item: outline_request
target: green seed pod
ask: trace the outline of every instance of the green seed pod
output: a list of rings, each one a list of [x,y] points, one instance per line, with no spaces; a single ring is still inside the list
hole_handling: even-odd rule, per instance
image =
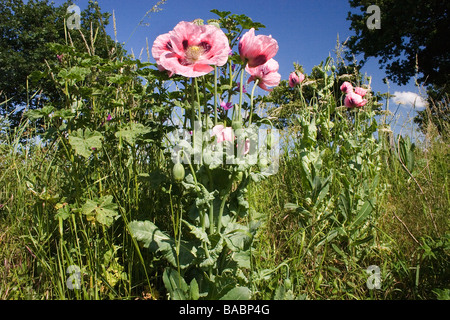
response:
[[[270,151],[274,145],[275,141],[275,137],[274,137],[273,133],[269,133],[267,136],[266,141],[267,147]]]
[[[242,127],[242,122],[238,120],[233,120],[232,123],[232,129],[235,131],[242,128],[243,126]]]
[[[184,166],[180,163],[176,163],[173,168],[173,176],[176,181],[181,181],[183,180],[185,175],[185,171]]]
[[[258,164],[261,170],[265,169],[266,167],[267,169],[268,164],[268,160],[265,158],[260,158],[258,162]]]
[[[290,278],[286,278],[284,282],[285,282],[285,285],[286,289],[291,289],[292,287],[292,283]]]

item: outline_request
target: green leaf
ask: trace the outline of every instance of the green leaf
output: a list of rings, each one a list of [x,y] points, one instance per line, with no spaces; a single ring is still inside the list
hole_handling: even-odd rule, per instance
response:
[[[178,261],[181,268],[186,268],[191,264],[195,257],[193,253],[194,248],[194,243],[181,242],[176,244],[173,238],[170,237],[164,233],[155,225],[149,221],[132,221],[129,225],[129,229],[132,236],[138,241],[143,242],[143,246],[150,249],[151,251],[156,253],[158,252],[162,254],[167,261],[175,267],[178,267]],[[179,251],[177,255],[177,245],[179,245]]]
[[[182,222],[190,229],[190,233],[196,237],[198,239],[203,242],[205,242],[208,244],[210,244],[210,239],[209,241],[208,234],[204,231],[203,231],[201,227],[197,227],[191,224],[187,221],[183,219]]]
[[[245,287],[235,287],[230,290],[224,295],[219,299],[222,300],[249,300],[251,297],[251,291],[249,288]]]
[[[199,294],[199,287],[197,282],[195,278],[193,278],[189,285],[190,289],[190,298],[193,300],[198,300],[200,295]]]
[[[370,200],[366,200],[359,211],[357,216],[350,226],[350,229],[356,228],[365,222],[372,211],[373,208]]]
[[[92,72],[89,68],[86,68],[75,66],[67,70],[68,69],[63,69],[59,72],[59,76],[63,78],[64,79],[68,79],[78,81],[82,81],[86,78],[84,77]]]
[[[113,198],[111,195],[108,195],[99,199],[98,201],[95,201],[88,199],[81,209],[82,213],[88,216],[91,220],[95,220],[101,224],[107,226],[111,226],[114,220],[118,215],[117,209],[117,205],[112,202]]]
[[[74,149],[77,154],[87,158],[92,154],[93,148],[98,149],[102,147],[102,138],[103,138],[102,134],[96,131],[92,131],[87,127],[84,131],[81,128],[76,131],[71,133],[69,136],[69,143]]]
[[[139,138],[148,133],[151,132],[151,129],[147,127],[140,123],[129,123],[126,127],[122,128],[115,134],[117,138],[122,139],[124,139],[129,145],[134,146],[135,146]]]
[[[180,274],[175,270],[168,268],[163,272],[163,280],[164,284],[170,295],[171,299],[176,300],[187,300],[187,293],[189,289],[188,285]]]
[[[238,266],[241,268],[245,268],[250,269],[251,266],[250,263],[251,254],[250,256],[250,250],[246,250],[248,251],[244,251],[236,252],[232,253],[232,257],[233,261],[237,262]]]
[[[237,251],[246,250],[251,243],[252,239],[252,235],[249,231],[247,227],[239,224],[230,222],[225,229],[225,240],[229,249],[236,252]]]
[[[212,9],[210,12],[214,13],[220,17],[220,18],[224,18],[230,14],[232,13],[229,11],[220,11],[216,9]]]

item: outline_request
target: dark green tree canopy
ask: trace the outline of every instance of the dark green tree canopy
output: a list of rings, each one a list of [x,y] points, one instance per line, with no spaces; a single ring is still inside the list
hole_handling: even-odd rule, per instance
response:
[[[13,127],[20,121],[22,113],[13,111],[24,107],[35,108],[41,106],[44,101],[49,99],[57,105],[59,94],[52,81],[42,79],[37,83],[33,83],[31,76],[34,71],[45,71],[49,66],[59,63],[58,56],[48,45],[49,43],[72,44],[76,48],[85,48],[95,41],[95,55],[106,58],[113,58],[125,53],[106,32],[105,27],[108,23],[110,15],[106,13],[102,13],[97,2],[90,1],[88,7],[81,14],[81,28],[70,30],[65,27],[65,21],[71,14],[67,12],[67,8],[74,2],[68,1],[58,7],[46,0],[41,1],[31,0],[25,3],[21,0],[0,0],[0,104],[0,115],[8,115]]]
[[[347,59],[352,59],[352,55],[363,54],[364,59],[359,63],[363,64],[371,57],[379,59],[380,67],[385,69],[388,79],[400,85],[406,85],[411,79],[415,78],[419,84],[427,88],[428,98],[427,110],[419,111],[414,120],[422,131],[426,130],[429,123],[433,123],[441,134],[449,126],[450,70],[450,52],[448,42],[450,31],[449,13],[450,9],[450,1],[430,0],[349,0],[350,6],[361,11],[356,13],[349,12],[347,20],[351,21],[351,29],[356,33],[347,41],[348,52]],[[366,11],[370,5],[377,5],[380,9],[380,16],[381,24],[379,29],[370,29],[365,22],[375,13]]]
[[[349,0],[351,7],[360,9],[360,13],[349,13],[347,19],[351,21],[351,28],[356,34],[350,38],[347,44],[351,54],[364,54],[364,60],[373,57],[378,58],[381,66],[385,69],[389,79],[398,84],[404,85],[418,73],[418,83],[427,86],[431,85],[448,93],[450,89],[450,52],[448,48],[448,38],[450,34],[450,24],[449,19],[450,1],[437,0]],[[381,22],[381,29],[369,29],[366,24],[366,20],[372,15],[365,10],[371,5],[376,5],[380,8]]]

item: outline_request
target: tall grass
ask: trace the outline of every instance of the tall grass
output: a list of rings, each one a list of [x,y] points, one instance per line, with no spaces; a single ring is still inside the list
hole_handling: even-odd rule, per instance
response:
[[[416,139],[416,145],[410,142],[414,137],[404,136],[386,137],[383,152],[383,162],[380,179],[385,191],[381,191],[374,222],[376,231],[374,240],[363,254],[357,253],[349,256],[334,246],[317,246],[318,240],[322,238],[322,229],[313,227],[305,228],[301,216],[295,214],[285,205],[293,199],[303,199],[306,195],[300,184],[301,170],[299,162],[295,156],[296,150],[286,150],[277,175],[252,188],[252,203],[256,211],[267,213],[267,220],[257,240],[255,258],[258,268],[269,270],[280,264],[285,264],[260,289],[259,299],[270,299],[277,297],[276,289],[290,277],[294,289],[291,298],[326,299],[448,299],[450,286],[450,229],[449,210],[450,206],[449,187],[449,152],[448,137],[437,134],[430,122],[425,140]],[[366,270],[372,264],[381,268],[381,290],[369,290],[366,284],[368,277]],[[395,142],[391,147],[389,139]],[[401,152],[402,146],[406,153]]]

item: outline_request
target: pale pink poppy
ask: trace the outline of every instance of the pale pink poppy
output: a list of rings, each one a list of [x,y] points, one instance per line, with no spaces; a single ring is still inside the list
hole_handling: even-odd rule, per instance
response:
[[[351,83],[347,81],[346,81],[341,85],[340,90],[344,93],[348,93],[353,91],[353,87]]]
[[[249,153],[250,149],[250,140],[248,139],[246,139],[244,143],[244,146],[243,155],[247,155]],[[236,146],[238,150],[238,156],[240,151],[241,152],[242,152],[241,148],[238,143]]]
[[[356,107],[360,107],[364,106],[367,102],[367,100],[362,98],[360,95],[353,92],[348,92],[350,93],[347,93],[345,98],[344,101],[345,106],[349,107],[350,108]]]
[[[292,72],[291,72],[289,76],[289,86],[292,88],[299,84],[300,83],[305,79],[305,77],[302,73]]]
[[[158,36],[155,41],[152,48],[152,54],[160,70],[167,70],[170,75],[177,74],[188,77],[196,77],[204,75],[214,70],[210,65],[223,66],[228,60],[230,49],[227,37],[221,29],[211,25],[197,25],[191,22],[182,21],[169,33]]]
[[[268,91],[273,90],[266,87],[270,87],[277,86],[280,82],[282,76],[278,73],[279,65],[277,61],[273,59],[270,59],[264,64],[254,68],[251,68],[247,65],[245,69],[251,76],[248,80],[248,83],[257,79],[259,80],[258,85],[261,89]]]
[[[253,68],[264,64],[268,61],[275,56],[279,48],[277,41],[270,36],[261,35],[255,36],[255,30],[256,29],[252,28],[244,34],[240,40],[238,47],[240,56],[242,60],[247,62],[249,67]]]
[[[244,155],[248,154],[250,149],[250,140],[248,139],[245,140],[244,149]]]
[[[366,95],[367,91],[367,90],[360,87],[355,87],[355,90],[354,90],[356,94],[361,95],[359,96],[364,97]]]
[[[217,138],[217,143],[220,143],[224,141],[233,141],[234,139],[233,129],[230,127],[225,127],[222,125],[217,125],[212,128],[213,137],[214,136],[218,137]]]

